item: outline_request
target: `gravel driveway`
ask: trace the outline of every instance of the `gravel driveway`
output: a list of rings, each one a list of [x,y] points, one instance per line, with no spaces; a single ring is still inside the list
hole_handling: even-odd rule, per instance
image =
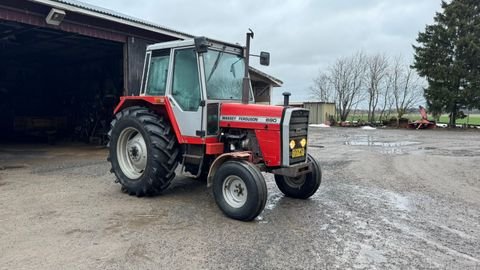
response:
[[[79,145],[44,146],[40,145],[0,145],[0,269],[346,269],[480,269],[480,132],[440,130],[365,130],[354,128],[311,128],[309,143],[311,153],[320,160],[323,171],[323,181],[319,190],[311,199],[304,201],[284,197],[277,188],[272,177],[266,174],[269,196],[265,211],[253,222],[241,222],[226,218],[216,206],[211,192],[202,182],[179,176],[165,194],[150,198],[135,198],[122,193],[109,172],[105,149]]]

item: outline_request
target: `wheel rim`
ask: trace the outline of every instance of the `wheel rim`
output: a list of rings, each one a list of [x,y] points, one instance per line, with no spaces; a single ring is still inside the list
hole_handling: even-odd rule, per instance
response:
[[[291,187],[300,189],[304,184],[305,183],[306,175],[301,175],[303,176],[293,177],[284,177],[285,183]]]
[[[140,178],[143,174],[146,168],[147,164],[147,150],[145,141],[143,137],[139,131],[134,128],[130,127],[123,130],[120,135],[117,144],[117,157],[119,165],[123,173],[129,178],[133,180]]]
[[[243,206],[247,200],[248,192],[244,181],[239,177],[234,175],[230,175],[225,179],[223,187],[223,196],[226,202],[231,206],[235,208],[239,208]]]

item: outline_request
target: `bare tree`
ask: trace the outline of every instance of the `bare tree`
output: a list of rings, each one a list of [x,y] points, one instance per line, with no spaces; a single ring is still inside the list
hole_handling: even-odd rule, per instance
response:
[[[353,106],[356,106],[361,99],[361,91],[364,84],[364,79],[366,68],[366,58],[364,53],[359,52],[350,57],[338,59],[329,69],[331,83],[335,92],[335,98],[337,110],[341,121],[345,121],[350,113]]]
[[[386,78],[384,82],[384,86],[382,92],[381,90],[382,105],[379,118],[381,120],[387,120],[391,113],[394,105],[395,100],[392,92],[392,77],[388,74],[389,70],[387,70]]]
[[[318,77],[314,78],[313,81],[313,86],[310,87],[310,91],[311,97],[320,101],[325,102],[332,102],[333,100],[333,91],[329,76],[323,72],[321,71],[320,70]]]
[[[389,75],[392,83],[392,93],[394,100],[395,108],[397,115],[397,123],[402,116],[406,114],[408,108],[410,108],[416,105],[423,99],[422,92],[422,88],[420,82],[420,78],[414,70],[410,68],[410,66],[405,64],[401,57],[396,57],[393,62],[392,68]]]
[[[318,76],[313,81],[313,85],[310,89],[310,92],[313,97],[322,101],[333,101],[336,105],[337,114],[341,121],[346,121],[353,108],[354,109],[365,107],[368,102],[368,121],[373,122],[377,112],[381,119],[389,116],[394,110],[399,120],[408,110],[419,103],[423,98],[420,77],[399,57],[390,60],[385,54],[378,54],[368,57],[362,52],[358,52],[351,56],[339,58],[325,71],[321,71]]]
[[[367,82],[367,92],[366,90],[368,101],[368,121],[371,122],[375,121],[375,113],[382,91],[387,91],[386,79],[389,65],[387,57],[383,54],[376,54],[366,58],[367,64],[366,80]],[[384,96],[387,97],[386,93]]]

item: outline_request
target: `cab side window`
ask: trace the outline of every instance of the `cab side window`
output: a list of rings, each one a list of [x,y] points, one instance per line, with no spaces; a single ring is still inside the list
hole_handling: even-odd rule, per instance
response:
[[[153,95],[157,96],[161,95],[165,95],[166,85],[168,73],[168,69],[170,56],[170,49],[162,50],[153,51],[151,57],[149,69],[148,78],[146,89],[146,95]]]
[[[197,111],[200,105],[201,97],[199,78],[197,60],[196,54],[193,48],[176,50],[174,54],[173,83],[172,81],[172,95],[180,106],[185,111]]]

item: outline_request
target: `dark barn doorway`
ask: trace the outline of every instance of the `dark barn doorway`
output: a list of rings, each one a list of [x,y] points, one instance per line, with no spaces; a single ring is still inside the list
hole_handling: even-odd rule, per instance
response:
[[[77,34],[8,21],[0,21],[0,138],[2,142],[40,142],[81,141],[104,144],[108,130],[113,108],[124,91],[124,43],[89,37]]]

